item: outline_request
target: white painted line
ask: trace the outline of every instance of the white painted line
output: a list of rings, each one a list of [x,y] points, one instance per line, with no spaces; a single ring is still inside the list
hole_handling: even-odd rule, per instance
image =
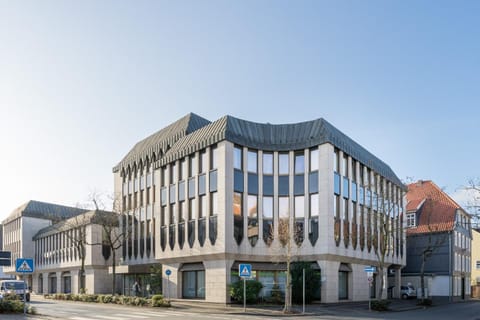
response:
[[[90,317],[86,318],[88,317],[71,317],[68,319],[75,320],[92,320],[92,318]]]

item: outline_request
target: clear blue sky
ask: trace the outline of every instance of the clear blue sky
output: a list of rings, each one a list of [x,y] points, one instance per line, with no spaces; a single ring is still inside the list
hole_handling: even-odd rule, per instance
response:
[[[21,204],[32,199],[71,205],[84,201],[92,190],[111,192],[113,188],[112,168],[136,142],[191,111],[213,121],[226,114],[257,122],[290,123],[323,117],[390,165],[400,178],[431,179],[452,193],[470,178],[479,176],[478,130],[480,117],[480,2],[476,1],[14,1],[0,1],[0,144],[1,150],[0,221]]]

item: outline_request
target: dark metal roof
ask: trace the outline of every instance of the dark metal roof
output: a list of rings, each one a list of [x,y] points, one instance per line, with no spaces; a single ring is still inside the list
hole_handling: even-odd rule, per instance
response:
[[[42,202],[33,200],[30,200],[13,211],[1,224],[6,224],[15,219],[21,217],[31,217],[51,220],[53,221],[60,220],[71,217],[85,212],[89,210],[87,210],[71,207],[49,203]]]
[[[205,125],[189,134],[179,137],[173,145],[156,161],[155,166],[157,168],[208,146],[224,140],[250,148],[273,151],[280,151],[299,150],[312,147],[326,143],[330,143],[394,183],[404,188],[403,184],[390,167],[322,118],[305,122],[289,124],[265,124],[248,121],[229,116],[224,116],[215,122]]]
[[[113,212],[96,210],[89,211],[85,210],[86,212],[71,217],[54,224],[41,229],[33,236],[33,240],[35,240],[60,232],[77,228],[81,226],[85,226],[91,224],[101,224],[102,220],[102,215],[108,214],[109,215],[117,215]]]
[[[137,143],[135,145],[120,162],[113,168],[113,172],[117,172],[122,168],[127,168],[135,163],[139,164],[140,160],[144,161],[148,158],[151,162],[153,156],[155,155],[155,160],[160,158],[181,138],[211,123],[210,121],[199,116],[193,113],[189,113],[189,114]]]

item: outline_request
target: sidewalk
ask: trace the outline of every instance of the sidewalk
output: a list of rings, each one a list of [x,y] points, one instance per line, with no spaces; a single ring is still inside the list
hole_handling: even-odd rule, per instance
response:
[[[295,317],[302,316],[302,306],[296,305],[292,306],[292,314],[287,314],[283,313],[283,305],[248,305],[245,312],[242,304],[227,304],[211,303],[200,300],[191,300],[171,299],[172,306],[169,310],[183,311],[201,313],[212,313],[212,311],[228,315],[241,314],[260,316],[289,317]],[[372,315],[373,312],[378,315],[385,315],[391,312],[398,312],[424,308],[416,305],[417,301],[415,299],[409,300],[396,300],[391,300],[390,311],[382,312],[368,311],[368,301],[358,302],[348,302],[324,304],[310,304],[305,306],[305,315],[312,316],[341,316],[350,315],[354,313],[358,315]],[[29,320],[48,320],[57,318],[40,315],[6,314],[0,314],[1,320],[18,320],[22,319]],[[36,297],[42,300],[43,297]]]

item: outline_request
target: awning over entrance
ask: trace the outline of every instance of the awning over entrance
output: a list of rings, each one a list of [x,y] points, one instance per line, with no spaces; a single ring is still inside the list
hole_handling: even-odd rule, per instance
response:
[[[180,271],[200,271],[205,270],[205,268],[202,262],[198,262],[200,263],[187,263],[183,264],[179,270]]]

